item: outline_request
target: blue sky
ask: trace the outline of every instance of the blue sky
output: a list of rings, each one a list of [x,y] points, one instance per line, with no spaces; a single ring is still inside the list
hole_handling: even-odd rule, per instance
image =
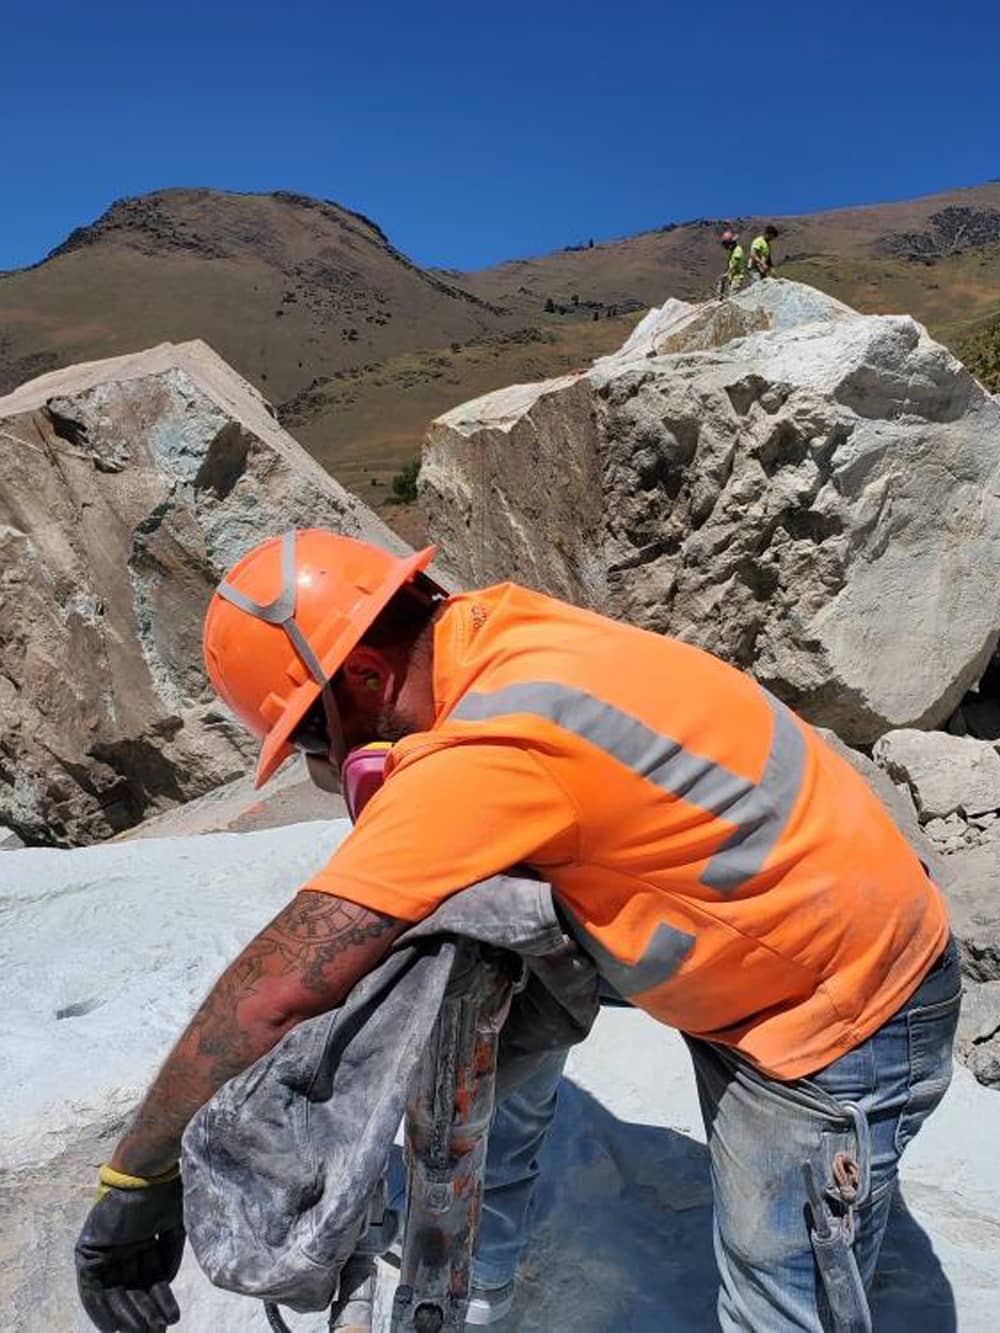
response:
[[[604,3],[557,0],[445,3],[210,3],[24,3],[9,6],[3,23],[4,195],[0,216],[0,270],[37,261],[75,226],[93,219],[115,198],[173,185],[207,185],[238,190],[288,189],[337,200],[372,217],[419,263],[467,268],[699,216],[794,212],[910,196],[1000,176],[1000,118],[997,111],[1000,5],[967,0],[945,5],[882,3]]]

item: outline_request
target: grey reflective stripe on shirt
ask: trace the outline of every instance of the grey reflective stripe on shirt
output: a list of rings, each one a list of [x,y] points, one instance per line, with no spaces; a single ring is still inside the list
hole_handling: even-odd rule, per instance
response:
[[[695,937],[664,922],[659,923],[639,959],[632,965],[621,961],[586,929],[564,901],[560,900],[567,931],[593,960],[599,971],[612,985],[619,994],[626,997],[652,989],[669,979],[676,971],[694,945]]]
[[[688,751],[678,740],[650,729],[638,719],[585,692],[555,682],[523,682],[489,693],[469,692],[449,715],[453,719],[472,722],[521,713],[540,717],[585,740],[665,792],[737,825],[709,861],[699,882],[721,893],[731,893],[759,872],[787,822],[799,789],[804,764],[805,744],[787,709],[765,690],[761,690],[773,715],[772,743],[759,784],[754,784],[712,760]]]
[[[712,857],[700,878],[702,884],[721,893],[731,893],[759,873],[787,823],[800,789],[805,760],[804,741],[787,708],[766,690],[762,690],[772,712],[773,726],[770,748],[760,781],[726,811],[725,818],[735,822],[738,826]]]

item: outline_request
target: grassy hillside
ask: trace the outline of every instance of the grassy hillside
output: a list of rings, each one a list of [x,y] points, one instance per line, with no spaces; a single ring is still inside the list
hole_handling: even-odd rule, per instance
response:
[[[1000,181],[910,201],[780,218],[755,217],[695,220],[601,244],[580,243],[546,256],[512,261],[470,275],[449,271],[442,275],[492,303],[519,310],[539,308],[547,297],[565,301],[573,294],[614,304],[632,300],[650,306],[670,295],[699,300],[713,294],[715,279],[725,265],[717,235],[731,223],[746,242],[771,220],[782,230],[775,252],[782,263],[831,259],[866,261],[888,271],[912,271],[914,292],[940,280],[928,274],[941,262],[1000,243]]]
[[[335,472],[342,483],[368,500],[381,498],[367,493],[386,486],[403,461],[418,454],[429,420],[466,400],[512,383],[528,382],[588,365],[596,357],[622,344],[634,322],[634,316],[596,322],[569,321],[561,327],[550,323],[422,353],[407,353],[362,370],[339,373],[282,406],[280,419],[320,462]]]
[[[553,254],[511,261],[476,273],[422,270],[392,246],[374,222],[333,203],[288,194],[244,195],[180,188],[119,202],[33,268],[0,275],[0,394],[49,368],[129,351],[163,341],[203,337],[269,398],[294,434],[335,474],[398,525],[411,521],[384,505],[392,475],[417,453],[428,422],[444,410],[496,387],[562,373],[620,345],[638,311],[672,296],[701,300],[711,295],[723,261],[718,234],[730,222],[749,240],[770,218],[702,219],[595,245],[586,237]],[[813,284],[865,312],[910,312],[995,388],[1000,386],[1000,181],[912,201],[776,219],[782,233],[775,248],[781,274]]]
[[[998,307],[994,317],[982,322],[958,342],[958,353],[969,368],[992,393],[1000,394],[1000,307]]]
[[[1000,307],[1000,245],[992,244],[972,251],[942,258],[931,263],[849,257],[822,256],[791,261],[781,266],[781,275],[810,283],[860,310],[872,313],[909,313],[926,325],[933,335],[954,348],[982,319]]]
[[[325,466],[413,545],[426,540],[419,514],[394,501],[391,481],[409,461],[418,458],[429,421],[443,412],[470,399],[513,383],[529,382],[585,367],[596,357],[616,348],[625,340],[637,317],[633,315],[608,320],[547,322],[506,335],[495,335],[426,352],[408,353],[361,370],[340,372],[283,405],[278,414],[284,425]]]

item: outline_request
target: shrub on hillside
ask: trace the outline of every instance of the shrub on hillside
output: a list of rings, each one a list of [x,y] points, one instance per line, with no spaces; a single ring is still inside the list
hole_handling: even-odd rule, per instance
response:
[[[980,332],[962,343],[957,350],[959,355],[972,374],[992,393],[1000,393],[1000,320],[996,320]]]
[[[415,503],[417,499],[417,481],[420,471],[421,461],[419,457],[415,457],[407,462],[400,471],[394,475],[391,482],[392,494],[389,498],[391,503],[398,504],[408,504]]]

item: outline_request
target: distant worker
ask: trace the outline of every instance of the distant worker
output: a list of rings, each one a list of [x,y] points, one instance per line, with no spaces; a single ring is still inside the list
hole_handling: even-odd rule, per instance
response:
[[[745,253],[736,233],[728,228],[720,237],[721,243],[728,253],[728,263],[726,273],[719,279],[718,294],[720,300],[729,294],[738,292],[744,284],[746,273]]]
[[[752,280],[767,278],[772,275],[774,267],[771,244],[778,236],[779,232],[773,225],[769,224],[764,229],[763,233],[757,236],[751,243],[750,256],[750,273]]]

